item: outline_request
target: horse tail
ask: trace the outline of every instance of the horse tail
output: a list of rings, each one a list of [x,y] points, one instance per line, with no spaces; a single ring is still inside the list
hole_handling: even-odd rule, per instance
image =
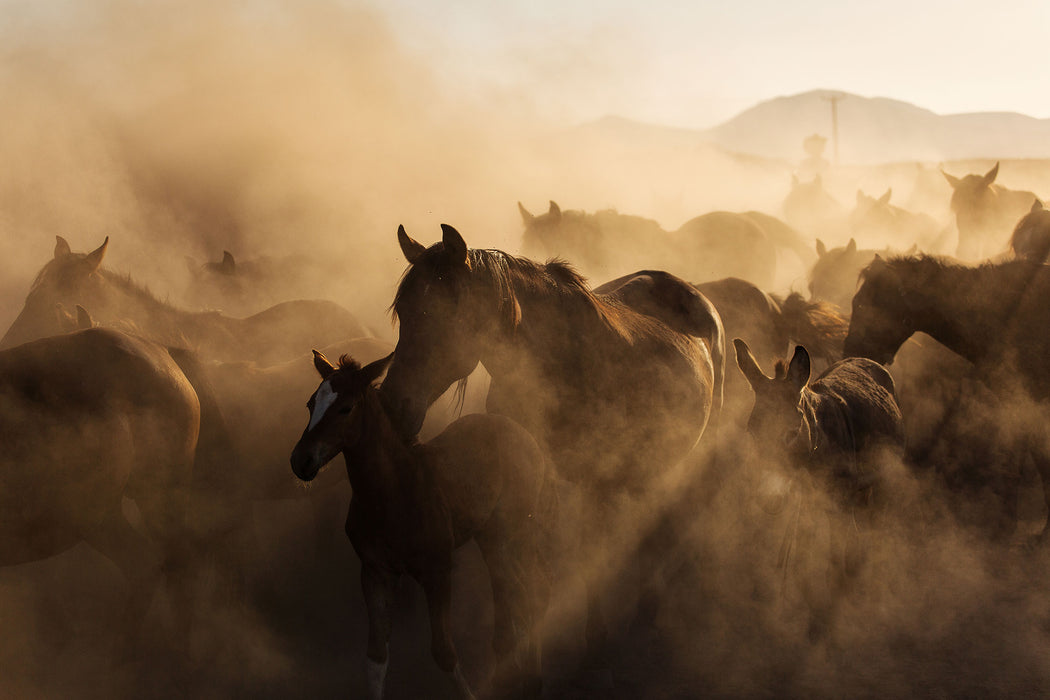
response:
[[[773,296],[780,308],[779,325],[780,335],[795,344],[803,345],[814,355],[831,362],[842,358],[844,341],[848,331],[849,325],[845,317],[838,312],[832,304],[821,301],[807,301],[798,292],[793,292],[783,299]]]

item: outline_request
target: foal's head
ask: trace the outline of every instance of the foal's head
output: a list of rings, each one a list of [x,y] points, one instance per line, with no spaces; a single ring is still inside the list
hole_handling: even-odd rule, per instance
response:
[[[291,467],[296,476],[305,481],[311,481],[324,465],[345,449],[356,444],[362,437],[363,399],[367,393],[374,390],[372,385],[384,371],[392,358],[392,354],[363,367],[345,355],[338,366],[332,365],[322,353],[314,350],[314,365],[323,380],[307,403],[309,422],[291,456]]]
[[[808,382],[810,375],[810,356],[804,347],[798,345],[789,364],[778,361],[772,378],[766,376],[759,367],[747,344],[737,337],[734,341],[738,366],[755,393],[755,403],[748,424],[748,430],[761,445],[770,447],[787,445],[793,441],[798,432],[802,419],[800,406],[801,392]]]

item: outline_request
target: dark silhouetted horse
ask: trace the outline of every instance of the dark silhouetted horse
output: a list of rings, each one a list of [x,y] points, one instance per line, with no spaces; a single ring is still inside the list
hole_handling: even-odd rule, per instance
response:
[[[101,267],[109,239],[89,254],[72,253],[66,240],[58,236],[54,258],[42,268],[31,288],[22,311],[0,341],[0,349],[61,332],[63,327],[56,311],[56,304],[84,306],[101,325],[121,327],[165,345],[189,346],[207,359],[236,361],[248,358],[266,364],[294,358],[300,354],[304,346],[321,346],[348,338],[371,335],[348,310],[330,301],[304,300],[286,302],[244,319],[227,317],[217,312],[189,312],[166,304],[129,279]]]
[[[924,256],[916,258],[875,259],[862,273],[862,283],[853,301],[853,314],[844,349],[847,356],[864,356],[885,364],[892,362],[902,344],[915,333],[924,332],[975,365],[977,375],[1006,402],[1021,402],[1026,395],[1044,405],[1050,397],[1050,364],[1045,362],[1050,350],[1050,305],[1045,302],[1050,294],[1050,268],[1037,263],[1017,261],[968,267],[937,257]],[[1008,427],[1010,432],[1021,433],[1042,478],[1046,500],[1050,508],[1050,452],[1043,443],[1043,425],[1035,412],[1030,420]]]
[[[540,652],[537,625],[546,607],[549,583],[542,562],[544,529],[555,514],[553,485],[549,483],[544,455],[533,438],[522,427],[504,416],[475,413],[461,418],[424,445],[405,440],[390,421],[373,384],[389,364],[392,355],[362,367],[344,355],[337,368],[315,350],[315,366],[323,381],[308,402],[309,423],[291,456],[292,470],[301,479],[310,481],[326,463],[342,452],[353,492],[345,529],[362,563],[361,582],[369,617],[367,665],[370,696],[381,698],[387,668],[391,596],[399,576],[409,574],[423,585],[429,608],[434,660],[452,677],[465,697],[472,697],[457,660],[450,629],[452,551],[473,539],[478,543],[490,573],[495,609],[494,648],[502,665],[514,651],[528,659],[514,671],[525,674],[526,687],[538,698],[540,687]]]
[[[664,231],[656,221],[608,210],[590,214],[580,211],[563,211],[551,200],[549,212],[535,216],[518,203],[525,225],[522,249],[525,255],[538,258],[559,257],[579,265],[587,274],[606,278],[620,276],[643,267],[661,268],[686,278],[705,279],[733,276],[747,279],[764,288],[773,287],[777,270],[777,248],[788,248],[803,256],[809,255],[801,238],[782,222],[773,226],[774,217],[726,212],[712,212],[692,219],[673,232]]]
[[[0,538],[0,565],[4,566],[44,559],[85,541],[112,561],[129,581],[129,600],[122,619],[114,626],[125,638],[140,626],[163,570],[175,573],[186,564],[186,507],[189,499],[201,410],[196,392],[166,349],[146,340],[112,330],[90,329],[33,341],[0,352]],[[122,498],[135,500],[146,532],[135,529],[123,515]]]
[[[1016,257],[1034,262],[1045,263],[1050,252],[1050,211],[1046,210],[1039,199],[1035,199],[1030,212],[1021,218],[1016,225],[1010,241],[1010,247]]]
[[[754,390],[756,400],[747,426],[762,453],[785,459],[791,467],[802,468],[815,475],[834,501],[847,512],[857,507],[869,505],[879,485],[881,468],[887,456],[903,456],[904,428],[892,378],[884,367],[863,357],[839,360],[810,384],[810,356],[804,347],[798,345],[788,365],[778,359],[772,379],[762,372],[745,342],[738,338],[734,340],[738,366]],[[851,527],[855,519],[839,524],[831,517],[833,548],[828,577],[832,586],[831,595],[823,600],[811,600],[810,638],[823,635],[839,600],[854,578],[862,555]]]
[[[487,403],[488,411],[509,416],[528,429],[546,450],[561,476],[582,486],[591,534],[586,541],[602,550],[613,527],[612,504],[620,494],[650,494],[660,479],[695,446],[721,401],[724,348],[721,323],[713,306],[688,284],[662,272],[639,273],[603,287],[607,295],[590,291],[582,278],[563,262],[540,264],[498,251],[469,249],[457,230],[445,224],[442,241],[426,249],[399,228],[398,239],[409,265],[392,305],[401,325],[394,359],[380,391],[403,433],[410,435],[418,431],[428,406],[454,382],[463,379],[481,362],[492,376]],[[595,584],[601,569],[588,566],[588,642],[602,642],[606,634]]]
[[[971,174],[958,178],[942,172],[953,189],[951,200],[951,208],[955,216],[958,233],[958,245],[956,256],[962,260],[972,262],[982,260],[1004,249],[1009,231],[1020,218],[1031,209],[1036,198],[1032,192],[1017,191],[993,184],[999,171],[998,161],[993,168],[983,175]]]

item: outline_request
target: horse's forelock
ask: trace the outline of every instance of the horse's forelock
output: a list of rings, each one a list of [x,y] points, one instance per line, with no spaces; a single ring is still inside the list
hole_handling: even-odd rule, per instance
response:
[[[362,370],[362,366],[348,354],[344,354],[339,358],[338,365],[338,369],[343,370],[358,371]]]

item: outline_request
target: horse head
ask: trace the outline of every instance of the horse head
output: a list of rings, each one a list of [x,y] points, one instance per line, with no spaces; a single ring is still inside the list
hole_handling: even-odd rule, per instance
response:
[[[853,299],[849,330],[844,343],[844,356],[849,357],[866,357],[885,366],[891,364],[898,349],[915,331],[913,320],[915,313],[905,291],[902,279],[892,265],[876,255],[874,261],[861,272],[862,283]]]
[[[404,436],[415,435],[421,427],[428,407],[456,381],[466,378],[477,366],[493,333],[508,325],[515,326],[520,317],[520,305],[505,284],[500,291],[493,288],[493,279],[506,275],[504,255],[495,251],[469,251],[463,238],[453,227],[442,224],[443,240],[427,248],[409,237],[403,227],[399,227],[398,238],[403,254],[410,265],[398,288],[392,309],[401,326],[394,359],[381,390],[389,414]]]
[[[347,356],[343,356],[338,366],[334,365],[319,351],[314,350],[314,365],[323,380],[308,401],[309,422],[290,457],[293,473],[302,481],[311,481],[320,469],[346,448],[356,445],[363,435],[363,403],[366,393],[373,390],[372,386],[389,364],[393,354],[363,367]]]
[[[23,309],[0,341],[0,348],[10,347],[43,337],[51,336],[70,330],[63,315],[57,312],[58,305],[71,306],[82,300],[83,291],[99,268],[107,250],[108,238],[96,249],[89,253],[73,253],[67,241],[57,235],[53,258],[39,272],[27,296]]]
[[[531,214],[519,201],[518,205],[525,228],[522,239],[522,254],[528,257],[539,259],[557,257],[581,262],[586,265],[601,264],[604,260],[601,228],[593,216],[580,211],[569,211],[563,212],[557,203],[551,199],[547,213],[537,215]]]
[[[811,365],[809,354],[803,346],[796,346],[794,354],[786,366],[782,360],[777,362],[773,378],[765,376],[746,343],[738,338],[734,340],[738,367],[751,386],[755,394],[755,403],[748,422],[748,430],[761,445],[786,445],[795,447],[802,436],[804,422],[800,406],[801,394],[810,377]]]
[[[992,186],[998,174],[999,166],[998,161],[993,168],[983,175],[977,174],[968,174],[960,179],[942,171],[944,177],[953,189],[950,205],[956,216],[957,225],[961,232],[979,232],[987,227],[993,217],[998,195]]]

